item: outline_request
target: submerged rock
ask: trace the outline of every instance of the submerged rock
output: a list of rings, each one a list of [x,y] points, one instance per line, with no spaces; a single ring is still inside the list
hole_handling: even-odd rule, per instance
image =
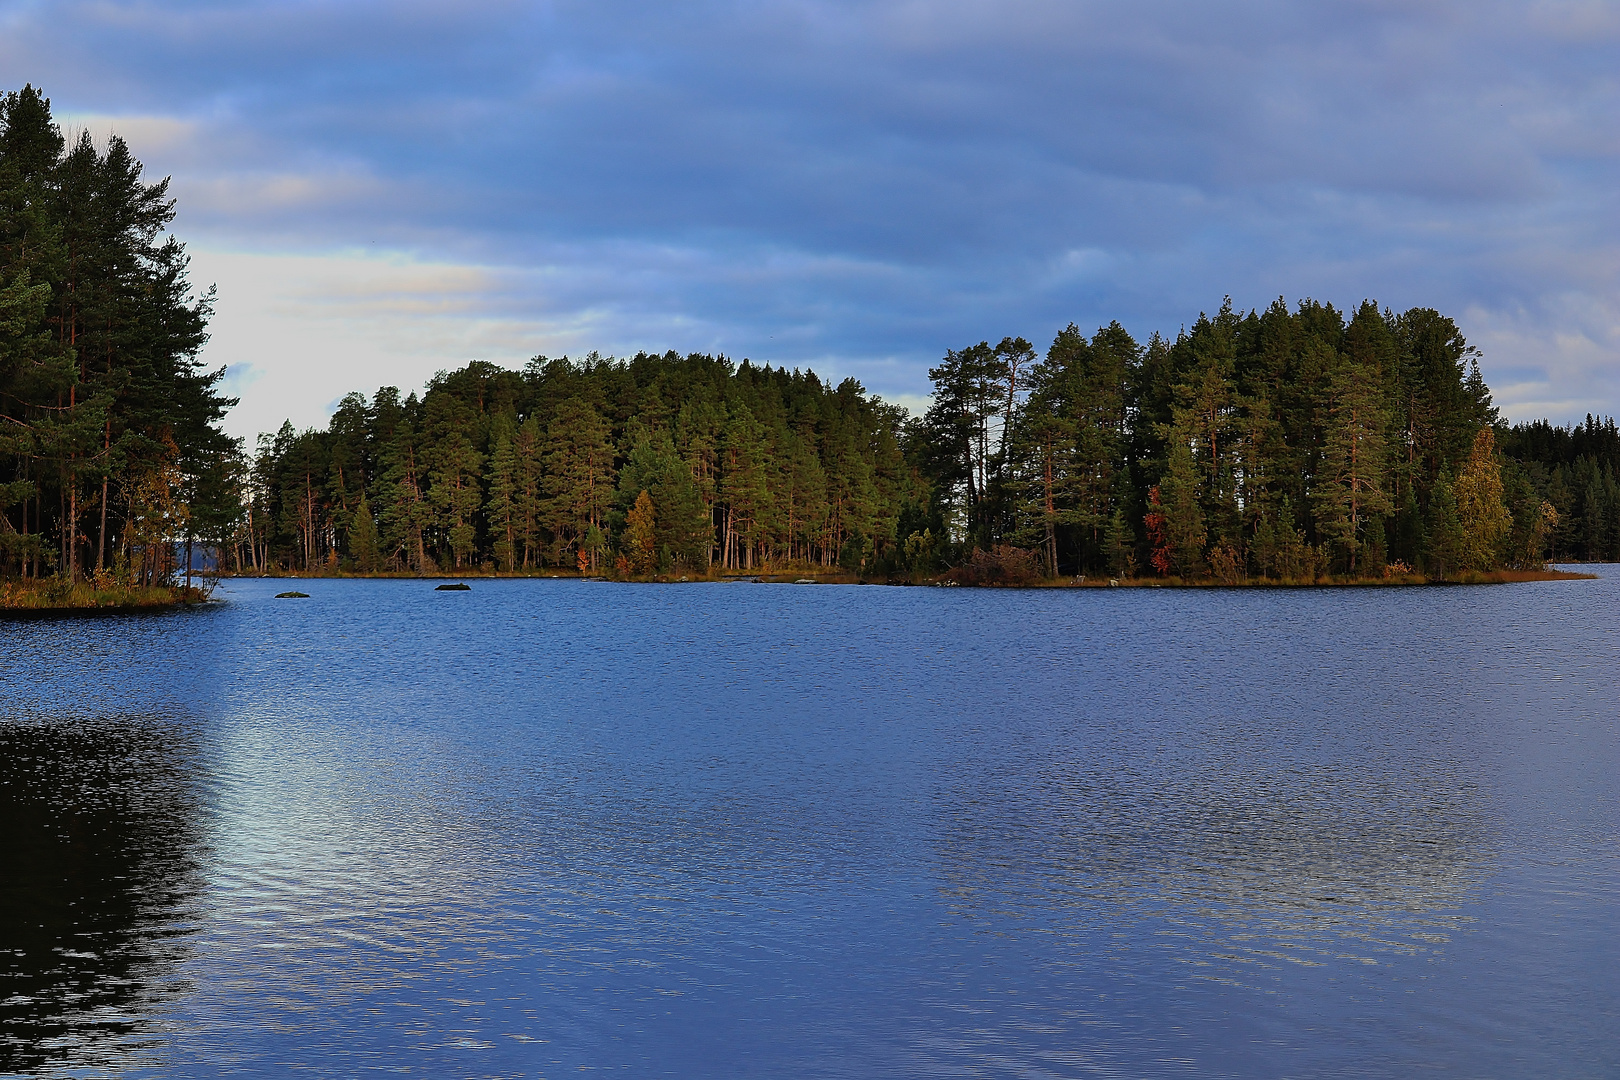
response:
[[[308,598],[309,594],[298,591],[289,591],[276,594],[275,598]]]
[[[455,583],[447,583],[438,585],[435,591],[470,591],[470,586],[461,582]]]

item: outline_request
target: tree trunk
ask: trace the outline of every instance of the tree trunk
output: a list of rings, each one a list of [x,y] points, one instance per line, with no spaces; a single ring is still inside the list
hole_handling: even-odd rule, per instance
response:
[[[104,569],[105,563],[107,520],[107,505],[109,485],[109,479],[104,476],[100,500],[100,521],[98,535],[98,545],[96,565],[96,569],[99,573]]]
[[[1054,577],[1058,575],[1057,558],[1057,550],[1055,534],[1055,505],[1053,493],[1053,467],[1051,446],[1048,442],[1044,459],[1045,517],[1049,572]]]

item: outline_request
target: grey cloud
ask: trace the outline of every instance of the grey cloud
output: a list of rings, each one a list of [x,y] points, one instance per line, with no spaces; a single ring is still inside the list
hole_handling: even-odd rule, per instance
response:
[[[510,270],[511,294],[490,299],[508,315],[588,311],[610,350],[662,327],[688,334],[671,345],[875,365],[896,392],[919,392],[928,360],[961,341],[1120,317],[1137,332],[1173,328],[1230,292],[1245,306],[1283,295],[1482,311],[1481,328],[1513,324],[1502,369],[1560,368],[1554,320],[1608,307],[1616,281],[1620,22],[1604,4],[1332,1],[1328,3],[849,2],[640,4],[566,1],[542,4],[383,4],[1,5],[0,83],[42,82],[62,109],[182,117],[196,135],[148,161],[175,174],[186,229],[265,249],[378,245]],[[1581,329],[1580,372],[1616,362],[1611,337]]]

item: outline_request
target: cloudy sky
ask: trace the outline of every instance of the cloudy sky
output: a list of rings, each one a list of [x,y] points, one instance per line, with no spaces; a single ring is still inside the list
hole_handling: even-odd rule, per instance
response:
[[[1462,324],[1507,415],[1567,420],[1620,410],[1620,7],[1600,0],[1326,0],[1316,3],[1040,0],[499,3],[0,1],[0,88],[40,85],[69,129],[124,135],[153,178],[171,174],[196,283],[220,288],[208,362],[228,365],[236,434],[321,422],[344,391],[421,381],[476,357],[516,366],[531,355],[703,350],[857,378],[883,396],[916,406],[928,391],[926,369],[947,348],[1015,333],[1043,343],[1071,319],[1086,329],[1118,317],[1136,335],[1175,330],[1229,295],[1244,309],[1284,297],[1438,307]]]

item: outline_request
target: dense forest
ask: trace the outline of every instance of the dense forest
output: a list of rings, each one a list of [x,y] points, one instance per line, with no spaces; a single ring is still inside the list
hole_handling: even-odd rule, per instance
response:
[[[190,561],[181,548],[200,541],[227,572],[583,572],[635,576],[833,569],[877,580],[1023,581],[1081,574],[1228,581],[1429,575],[1620,558],[1620,437],[1611,418],[1566,428],[1501,421],[1471,348],[1452,320],[1428,308],[1397,313],[1367,301],[1349,313],[1312,300],[1244,312],[1227,303],[1174,335],[1137,341],[1116,321],[1088,336],[1070,324],[1042,354],[1020,337],[951,350],[931,372],[933,403],[921,417],[868,395],[858,383],[701,354],[535,359],[518,371],[479,361],[435,377],[419,395],[392,388],[345,397],[323,431],[284,427],[249,451],[219,429],[230,402],[199,362],[213,297],[192,292],[165,182],[148,184],[123,141],[65,140],[39,93],[30,88],[0,98],[0,570],[6,577],[159,581]]]
[[[175,566],[175,540],[199,531],[218,536],[233,526],[241,498],[231,470],[240,465],[240,448],[220,432],[219,421],[234,402],[215,393],[222,371],[204,372],[197,363],[212,305],[212,295],[195,296],[187,280],[184,247],[165,231],[175,212],[166,182],[144,183],[141,166],[118,137],[99,150],[86,133],[69,144],[51,118],[48,100],[31,87],[0,96],[0,569],[9,577],[109,575],[152,583],[168,576]]]
[[[260,443],[233,560],[242,570],[529,570],[552,567],[633,575],[837,566],[873,579],[916,578],[967,565],[985,581],[1096,573],[1224,580],[1294,580],[1420,572],[1441,578],[1502,567],[1539,568],[1550,558],[1605,559],[1620,555],[1620,506],[1614,484],[1620,449],[1612,419],[1565,430],[1542,423],[1509,427],[1500,420],[1471,349],[1452,320],[1425,308],[1397,314],[1365,302],[1351,316],[1309,300],[1291,310],[1279,300],[1263,312],[1224,308],[1176,335],[1138,343],[1116,322],[1087,337],[1070,325],[1041,356],[1022,338],[952,350],[932,372],[933,406],[919,418],[870,397],[851,379],[833,387],[812,374],[700,355],[534,360],[519,372],[480,362],[435,378],[420,398],[391,389],[345,398],[325,431],[283,430]]]

